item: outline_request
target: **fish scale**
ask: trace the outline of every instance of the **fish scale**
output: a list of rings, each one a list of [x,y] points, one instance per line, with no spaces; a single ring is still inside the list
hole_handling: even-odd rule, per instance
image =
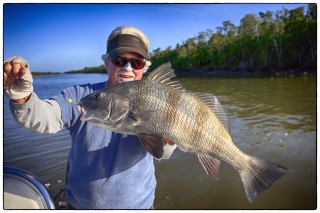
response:
[[[118,84],[99,91],[84,98],[80,101],[79,106],[82,113],[81,120],[86,121],[110,130],[121,133],[137,135],[144,146],[154,158],[159,159],[164,155],[164,138],[168,139],[174,142],[181,151],[194,153],[197,157],[200,164],[207,173],[217,179],[221,159],[233,166],[239,173],[249,202],[252,202],[258,194],[271,186],[273,182],[282,176],[287,173],[288,169],[282,165],[248,155],[244,153],[233,143],[229,132],[230,130],[227,117],[220,103],[214,95],[206,93],[195,93],[187,91],[176,81],[170,79],[175,76],[169,62],[154,70],[146,79]]]
[[[178,147],[185,151],[196,153],[211,154],[227,162],[236,168],[241,170],[241,164],[234,164],[237,162],[245,162],[242,159],[244,156],[236,147],[232,142],[231,138],[224,128],[222,128],[219,122],[212,112],[206,107],[204,103],[198,100],[193,96],[187,93],[173,93],[160,87],[156,86],[149,93],[149,100],[145,106],[141,102],[141,108],[155,108],[160,109],[156,116],[147,123],[158,123],[169,124],[164,126],[170,127],[166,132],[160,131],[157,129],[142,129],[146,132],[154,134],[161,134],[176,143]],[[142,88],[149,88],[153,82],[148,81],[144,81],[137,85]],[[142,89],[137,89],[138,93],[133,95],[139,95]],[[137,99],[137,102],[143,101],[144,97]],[[172,131],[170,129],[177,129],[184,132]],[[185,107],[183,107],[192,105],[192,109]],[[221,134],[211,134],[218,131]],[[204,125],[208,123],[218,125]],[[165,107],[166,104],[172,107]],[[191,125],[195,119],[195,124]],[[190,133],[193,137],[188,137]],[[168,115],[163,117],[162,114]],[[238,158],[238,161],[233,160]],[[190,112],[194,112],[191,115]],[[214,153],[219,153],[218,155]]]

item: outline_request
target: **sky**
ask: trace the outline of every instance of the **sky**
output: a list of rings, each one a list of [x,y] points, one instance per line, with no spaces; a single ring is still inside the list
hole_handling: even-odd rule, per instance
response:
[[[149,53],[158,48],[165,49],[170,46],[175,49],[176,44],[180,44],[190,38],[195,37],[202,31],[209,29],[216,33],[216,28],[222,26],[223,21],[230,21],[238,27],[242,18],[248,14],[257,14],[261,12],[282,10],[283,7],[290,10],[303,6],[307,9],[307,4],[258,3],[236,4],[231,3],[209,4],[202,4],[164,3],[158,4],[154,3],[144,4],[102,4],[98,3],[90,4],[71,3],[67,4],[61,3],[57,4],[51,3],[36,4],[16,3],[4,3],[3,8],[3,58],[19,55],[29,62],[31,71],[40,72],[44,71],[61,72],[102,65],[101,55],[105,53],[107,39],[112,30],[121,25],[129,25],[137,27],[145,33],[150,41]]]

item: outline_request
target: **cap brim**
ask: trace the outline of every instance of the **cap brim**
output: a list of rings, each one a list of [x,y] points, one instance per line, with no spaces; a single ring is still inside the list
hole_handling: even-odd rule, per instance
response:
[[[127,52],[133,52],[138,54],[145,58],[146,58],[148,57],[144,55],[144,52],[139,50],[140,49],[129,47],[121,47],[117,48],[109,52],[109,56],[112,58]]]

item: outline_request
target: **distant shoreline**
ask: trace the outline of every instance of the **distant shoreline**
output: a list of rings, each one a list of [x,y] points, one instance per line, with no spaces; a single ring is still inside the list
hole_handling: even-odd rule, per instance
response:
[[[242,69],[236,70],[215,70],[211,71],[203,70],[199,69],[201,70],[190,71],[186,71],[176,70],[174,71],[177,77],[211,77],[209,76],[216,77],[233,77],[237,78],[256,77],[262,77],[293,76],[291,77],[298,76],[316,76],[317,73],[316,70],[309,70],[305,69],[295,70],[291,69],[289,70],[279,71],[271,70],[263,72],[264,71],[253,70],[255,71]],[[151,72],[147,73],[148,74]]]
[[[32,72],[30,73],[34,76],[40,76],[49,75],[64,74],[63,72]]]
[[[204,76],[202,77],[209,76],[230,77],[266,77],[287,76],[293,76],[291,77],[298,76],[312,76],[316,75],[316,71],[308,70],[295,70],[275,71],[273,70],[265,72],[259,71],[252,71],[244,70],[240,69],[242,70],[218,70],[205,72],[200,70],[201,71],[190,72],[192,73],[185,74],[185,72],[177,71],[176,70],[176,75],[179,76],[200,76],[198,77]]]
[[[208,77],[212,76],[219,77],[234,77],[238,78],[249,77],[265,77],[288,76],[316,76],[317,73],[316,70],[298,69],[295,70],[293,69],[281,71],[270,70],[263,72],[264,71],[252,70],[239,69],[237,70],[213,70],[211,71],[205,70],[199,69],[201,70],[190,71],[186,71],[176,70],[174,71],[177,77]],[[67,71],[69,72],[32,72],[32,75],[37,76],[53,75],[60,74],[106,74],[106,72],[102,73],[101,71],[97,72],[85,72],[81,71],[77,72],[71,72]],[[149,72],[149,71],[144,74],[148,75],[153,71]]]

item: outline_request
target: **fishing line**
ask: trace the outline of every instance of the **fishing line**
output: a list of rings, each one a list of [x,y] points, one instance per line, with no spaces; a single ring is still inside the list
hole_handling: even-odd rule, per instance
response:
[[[60,93],[60,92],[48,84],[44,81],[38,77],[34,75],[31,73],[31,75],[39,80],[44,84],[52,89],[58,93]],[[68,103],[75,105],[78,105],[74,103],[73,102],[73,101],[69,96],[67,99]]]

